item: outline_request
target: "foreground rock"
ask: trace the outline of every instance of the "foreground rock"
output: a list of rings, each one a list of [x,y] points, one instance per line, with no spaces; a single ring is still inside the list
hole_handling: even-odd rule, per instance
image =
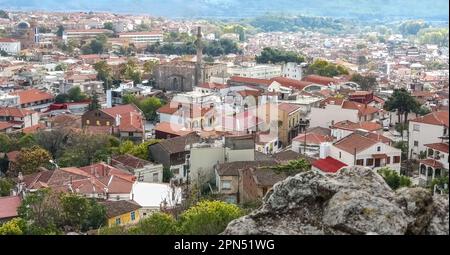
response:
[[[394,193],[378,174],[371,170],[359,167],[344,169],[333,175],[329,175],[313,171],[302,173],[276,184],[270,193],[266,195],[263,206],[249,215],[245,216],[230,223],[223,234],[242,235],[258,235],[262,234],[291,235],[351,234],[375,234],[392,235],[415,234],[449,234],[449,216],[448,199],[432,197],[429,191],[421,188],[403,188]]]

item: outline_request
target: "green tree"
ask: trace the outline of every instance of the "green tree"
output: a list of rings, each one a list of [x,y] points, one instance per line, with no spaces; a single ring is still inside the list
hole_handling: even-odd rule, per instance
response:
[[[55,71],[66,71],[68,67],[67,64],[63,63],[60,64],[59,64],[55,67]]]
[[[138,84],[142,82],[142,74],[139,68],[137,61],[133,59],[129,59],[125,65],[121,67],[121,75],[125,78],[123,79],[131,80],[136,84]]]
[[[328,77],[332,77],[340,75],[348,74],[348,72],[344,67],[327,62],[329,61],[321,60],[316,60],[315,62],[308,67],[307,72],[309,74],[315,74]]]
[[[411,181],[408,177],[401,175],[399,175],[396,171],[391,169],[387,167],[378,170],[378,172],[383,178],[390,187],[394,190],[396,190],[402,187],[410,187],[412,182]]]
[[[60,203],[59,194],[51,191],[50,189],[40,189],[36,191],[28,194],[23,200],[21,205],[18,209],[19,217],[23,219],[31,225],[34,233],[49,232],[57,232],[57,225],[62,222],[62,208]]]
[[[4,178],[0,178],[0,197],[7,196],[9,196],[11,193],[11,191],[14,186],[11,180]]]
[[[396,89],[393,93],[384,104],[384,109],[388,111],[391,111],[396,110],[398,115],[398,122],[401,122],[401,117],[403,114],[404,118],[404,123],[407,123],[409,113],[418,111],[420,107],[420,103],[412,97],[406,89],[402,88],[403,89]]]
[[[142,111],[144,114],[146,119],[149,120],[153,120],[157,117],[156,110],[160,108],[163,105],[161,99],[160,99],[156,97],[149,97],[144,99],[139,102],[138,106]]]
[[[224,231],[229,222],[239,217],[243,214],[240,208],[235,205],[226,203],[221,201],[203,201],[190,208],[181,215],[180,222],[180,230],[182,234],[191,235],[217,235]]]
[[[148,60],[144,63],[143,67],[144,73],[148,79],[152,77],[154,68],[158,65],[158,62],[154,60]]]
[[[0,152],[5,152],[3,153],[9,152],[11,148],[12,142],[9,136],[5,134],[0,133]]]
[[[304,57],[294,52],[290,51],[284,51],[276,49],[270,48],[264,48],[260,55],[256,57],[256,62],[259,63],[282,63],[293,62],[300,63],[305,62],[305,61]]]
[[[273,167],[268,167],[278,173],[284,173],[290,176],[296,175],[297,174],[301,172],[307,171],[311,169],[311,167],[308,161],[302,158],[297,160],[292,160],[285,164],[281,164]]]
[[[70,101],[69,95],[67,94],[58,94],[55,98],[55,102],[58,103],[65,103]]]
[[[423,20],[409,20],[402,23],[401,23],[399,27],[399,31],[404,35],[416,35],[421,29],[426,28],[430,25],[426,24]]]
[[[76,86],[69,89],[67,94],[70,100],[74,102],[78,102],[86,100],[88,98],[86,94],[82,93],[80,87],[78,86]]]
[[[168,183],[169,183],[171,179],[172,179],[174,175],[172,171],[171,172],[170,168],[164,167],[163,170],[163,182]]]
[[[133,232],[134,234],[147,235],[173,235],[177,234],[177,223],[173,216],[165,213],[156,212],[147,218],[140,221]]]
[[[26,223],[23,219],[19,218],[15,218],[11,220],[4,223],[0,226],[0,236],[3,235],[23,235],[25,231],[24,230],[26,227]]]
[[[8,13],[3,10],[0,10],[0,18],[5,19],[9,19],[9,17]]]
[[[377,85],[378,84],[375,77],[370,75],[368,76],[363,76],[360,74],[353,74],[351,78],[351,81],[356,83],[359,84],[361,89],[366,91],[370,91],[374,89]]]
[[[88,107],[88,108],[90,111],[95,110],[101,109],[101,105],[100,105],[97,93],[94,93],[91,98],[91,101]]]
[[[49,167],[49,162],[52,158],[49,152],[42,148],[38,146],[33,146],[29,148],[22,148],[19,153],[16,160],[16,171],[21,172],[25,175],[33,173],[37,171],[39,167]]]
[[[435,178],[432,182],[432,183],[430,187],[432,191],[433,193],[435,189],[435,186],[437,186],[436,190],[440,191],[445,194],[449,194],[449,176],[443,176],[445,177]]]
[[[113,24],[112,22],[106,22],[103,24],[103,28],[106,29],[114,31]]]
[[[0,56],[5,57],[9,56],[9,55],[6,51],[2,50],[0,50]]]
[[[26,134],[19,138],[19,139],[17,144],[19,148],[30,147],[37,145],[37,141],[35,136],[32,134]]]
[[[56,36],[62,37],[65,29],[64,28],[62,25],[59,25],[56,33],[58,35]]]
[[[110,86],[112,83],[112,68],[108,65],[106,61],[100,61],[94,64],[94,68],[97,72],[97,79],[98,79],[104,82],[104,86],[105,90],[110,88]]]
[[[62,215],[64,223],[62,224],[72,227],[76,231],[85,231],[91,229],[96,229],[105,224],[107,219],[106,216],[106,210],[103,205],[98,204],[94,199],[90,199],[74,194],[66,193],[61,195],[60,202],[62,207],[63,215]]]

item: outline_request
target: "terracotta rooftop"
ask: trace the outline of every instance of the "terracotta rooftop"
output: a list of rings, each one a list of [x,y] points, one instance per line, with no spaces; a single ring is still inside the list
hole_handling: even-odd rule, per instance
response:
[[[18,212],[17,211],[21,204],[21,200],[19,196],[10,196],[6,197],[0,197],[0,219],[12,218],[18,216]]]
[[[333,140],[334,139],[330,136],[326,136],[314,133],[307,133],[306,136],[306,144],[312,144],[319,145],[324,142],[332,142]],[[303,133],[294,138],[293,141],[295,141],[303,143],[305,142],[305,134]]]
[[[282,77],[276,77],[271,79],[273,81],[275,81],[281,84],[282,86],[295,89],[298,90],[302,90],[309,85],[313,84],[312,82],[306,81],[300,81],[288,78]]]
[[[237,76],[232,76],[229,80],[229,81],[253,85],[261,85],[268,86],[273,82],[270,80],[262,79],[252,78]]]
[[[356,149],[356,153],[360,152],[376,144],[378,141],[365,137],[359,134],[353,133],[349,135],[334,143],[334,146],[351,154],[354,155]]]
[[[309,75],[305,77],[304,77],[303,81],[305,81],[318,84],[327,86],[331,84],[332,83],[336,83],[337,81],[336,79],[328,77],[317,75]]]
[[[178,136],[183,136],[195,132],[189,129],[185,129],[184,126],[183,126],[168,122],[161,122],[156,125],[155,124],[154,130],[157,131],[161,132]]]
[[[424,165],[430,166],[434,168],[438,168],[442,169],[444,167],[442,163],[434,159],[425,159],[420,161],[421,164],[426,164]]]
[[[19,108],[7,107],[0,107],[0,116],[8,117],[9,116],[22,118],[28,115],[30,115],[37,112],[31,110]]]
[[[430,148],[434,150],[437,150],[441,152],[448,153],[449,153],[449,144],[447,143],[434,143],[432,144],[426,144],[423,146]]]
[[[8,129],[13,127],[14,125],[13,123],[5,122],[0,121],[0,131]]]
[[[31,103],[48,100],[51,100],[55,97],[49,93],[41,91],[37,89],[27,89],[29,90],[24,90],[12,93],[14,95],[18,95],[20,99],[20,104],[24,104]]]
[[[111,218],[119,216],[126,213],[131,213],[129,212],[135,211],[141,208],[141,206],[135,202],[131,201],[122,200],[120,201],[104,201],[99,203],[105,206],[107,218]]]
[[[286,103],[282,103],[278,105],[278,109],[285,112],[289,113],[289,114],[300,109],[301,107],[297,105],[293,104]]]
[[[414,122],[423,123],[427,124],[436,125],[442,126],[449,127],[449,112],[447,111],[439,111],[437,112],[433,112],[428,114],[424,116],[419,117],[410,121]]]
[[[346,164],[338,160],[331,157],[328,157],[324,159],[319,159],[313,162],[312,166],[313,166],[324,172],[331,173],[335,173],[342,168],[347,166]]]
[[[367,122],[369,121],[355,123],[348,120],[343,121],[339,122],[338,122],[333,125],[333,128],[348,130],[352,131],[360,129],[369,131],[371,132],[376,131],[382,129],[382,127],[380,124],[373,122]]]

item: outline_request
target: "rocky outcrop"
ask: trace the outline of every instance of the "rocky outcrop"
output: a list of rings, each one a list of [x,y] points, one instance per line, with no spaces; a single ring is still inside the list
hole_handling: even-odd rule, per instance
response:
[[[314,171],[304,172],[276,184],[264,199],[262,207],[248,215],[231,222],[223,234],[244,235],[257,235],[266,234],[289,235],[355,234],[380,234],[384,235],[421,234],[449,234],[449,217],[448,198],[433,197],[429,191],[421,188],[405,188],[395,191],[391,190],[380,175],[369,169],[358,167],[343,169],[336,174],[326,174]]]

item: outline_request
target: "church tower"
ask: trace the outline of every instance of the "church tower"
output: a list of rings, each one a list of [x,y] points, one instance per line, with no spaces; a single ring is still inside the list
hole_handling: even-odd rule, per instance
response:
[[[195,80],[194,85],[196,86],[200,86],[201,84],[202,57],[203,57],[202,53],[203,49],[202,40],[202,35],[201,28],[200,25],[197,29],[197,38],[196,43],[197,53],[197,57],[195,69]]]

